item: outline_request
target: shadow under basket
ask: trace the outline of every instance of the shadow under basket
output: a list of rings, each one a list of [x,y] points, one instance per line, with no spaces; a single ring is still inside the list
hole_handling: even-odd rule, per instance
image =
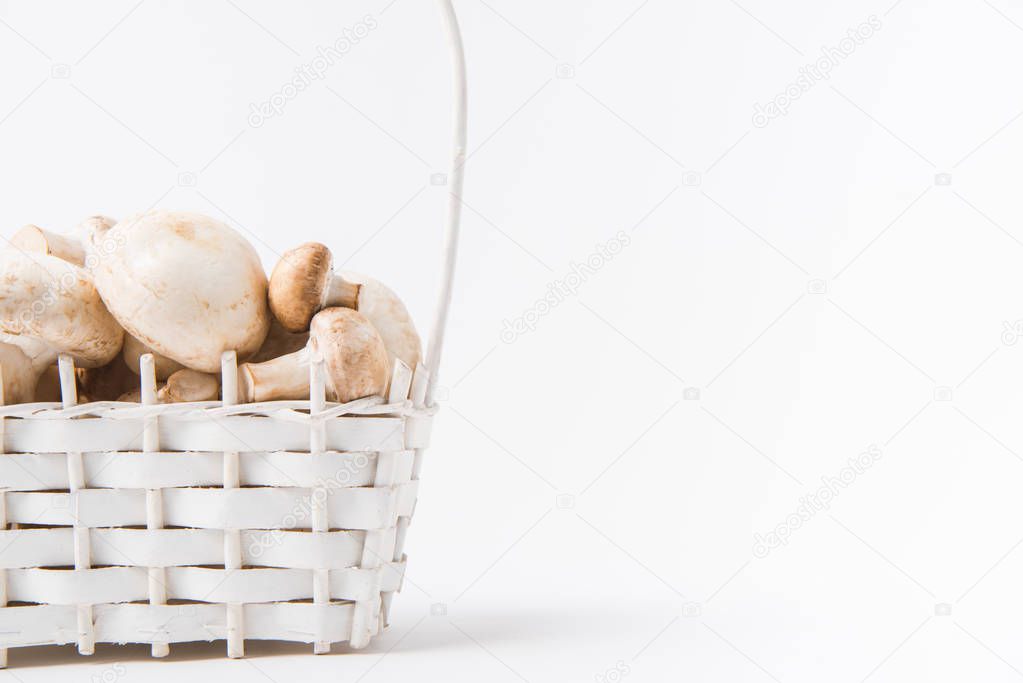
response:
[[[332,643],[344,642],[361,649],[386,625],[392,597],[401,588],[405,569],[404,542],[416,501],[423,450],[428,444],[433,413],[433,397],[451,299],[457,250],[466,143],[466,78],[462,41],[451,0],[438,0],[453,65],[453,139],[439,292],[424,365],[412,369],[398,360],[386,398],[370,397],[341,405],[327,403],[322,360],[310,362],[310,400],[237,404],[238,363],[233,350],[222,355],[222,402],[158,404],[153,356],[141,357],[141,403],[105,402],[78,404],[72,359],[59,358],[62,402],[3,406],[3,380],[0,368],[0,666],[7,666],[8,648],[76,643],[80,654],[92,654],[96,643],[151,643],[153,657],[167,656],[171,643],[225,640],[228,657],[243,657],[246,639],[312,643],[314,653],[328,653]]]

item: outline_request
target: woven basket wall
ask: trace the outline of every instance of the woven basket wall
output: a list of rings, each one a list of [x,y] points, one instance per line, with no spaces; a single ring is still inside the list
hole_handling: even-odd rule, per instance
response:
[[[242,656],[245,638],[311,642],[322,653],[337,641],[361,648],[384,626],[391,594],[400,589],[405,565],[402,548],[416,499],[419,464],[430,433],[431,412],[422,408],[428,379],[425,367],[413,372],[399,361],[387,399],[369,398],[338,406],[323,402],[323,365],[311,368],[319,400],[232,405],[219,402],[160,405],[144,393],[144,405],[117,403],[75,404],[72,361],[61,359],[65,404],[27,404],[0,408],[4,453],[0,457],[0,600],[0,643],[4,648],[75,643],[82,654],[90,654],[96,642],[153,644],[154,655],[163,656],[173,642],[225,639],[230,656]],[[223,371],[225,392],[236,382],[234,353],[229,353]]]

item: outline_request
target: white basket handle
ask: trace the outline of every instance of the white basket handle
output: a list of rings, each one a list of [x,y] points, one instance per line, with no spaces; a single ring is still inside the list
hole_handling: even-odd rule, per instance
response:
[[[464,169],[467,141],[467,82],[464,49],[457,18],[451,0],[438,0],[442,14],[452,62],[453,76],[453,151],[449,173],[450,189],[446,214],[442,258],[441,282],[427,351],[426,364],[429,376],[425,402],[427,406],[433,405],[433,396],[436,386],[445,333],[452,294],[461,216],[461,199],[464,182]]]

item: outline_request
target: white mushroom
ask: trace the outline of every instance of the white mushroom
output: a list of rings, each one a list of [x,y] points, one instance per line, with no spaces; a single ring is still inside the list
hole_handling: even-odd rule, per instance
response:
[[[83,242],[95,229],[113,226],[114,220],[104,216],[94,216],[85,220],[68,234],[60,234],[32,225],[27,225],[20,229],[9,241],[11,246],[21,251],[51,255],[81,267],[86,266],[86,254]]]
[[[265,339],[271,321],[266,301],[267,280],[254,248],[229,226],[211,218],[194,213],[154,211],[126,219],[109,229],[99,228],[92,232],[87,249],[88,258],[95,261],[94,275],[96,286],[110,310],[127,332],[156,352],[187,367],[206,372],[219,372],[221,353],[234,349],[242,359],[256,352]],[[113,250],[103,250],[103,243],[119,245]]]
[[[14,248],[28,252],[47,254],[57,257],[81,267],[85,262],[85,252],[81,243],[75,236],[63,235],[48,231],[34,225],[27,225],[14,234],[10,241],[10,245]]]
[[[184,366],[177,362],[155,352],[130,334],[125,333],[122,356],[125,365],[138,375],[140,371],[140,360],[141,356],[148,353],[153,355],[156,375],[157,379],[161,381],[165,380]]]
[[[384,342],[392,367],[395,359],[400,359],[414,369],[421,358],[421,341],[406,307],[393,291],[372,278],[350,272],[334,275],[332,268],[332,256],[330,250],[322,244],[309,242],[290,250],[283,255],[272,272],[269,287],[269,301],[272,312],[284,328],[292,332],[299,332],[309,329],[310,319],[320,310],[328,307],[339,306],[358,310],[377,328]]]
[[[31,360],[36,382],[48,366],[55,364],[59,355],[66,354],[73,358],[79,367],[88,368],[101,366],[111,361],[120,351],[123,331],[106,308],[86,271],[54,256],[6,250],[0,253],[0,331],[5,334],[4,341],[18,347]]]
[[[38,372],[31,360],[21,349],[14,345],[0,342],[0,379],[2,379],[3,400],[0,404],[8,405],[33,402],[36,398],[36,391]]]
[[[299,351],[262,363],[247,363],[239,366],[239,400],[245,403],[287,399],[308,399],[310,394],[309,363],[314,353],[321,354],[325,365],[327,394],[332,401],[346,402],[371,395],[383,395],[389,379],[389,367],[386,349],[379,333],[365,317],[354,310],[343,308],[327,308],[312,318],[309,344]]]
[[[220,383],[215,376],[185,368],[172,374],[165,383],[161,382],[157,383],[157,403],[163,404],[219,400]],[[123,402],[141,403],[141,387],[136,387],[121,394],[116,400]]]
[[[219,398],[220,384],[216,376],[185,368],[174,373],[167,379],[166,384],[157,391],[157,400],[161,403],[176,403],[202,401],[213,401]]]

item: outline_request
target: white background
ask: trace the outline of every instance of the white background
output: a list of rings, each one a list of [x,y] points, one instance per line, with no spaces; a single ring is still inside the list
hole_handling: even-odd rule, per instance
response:
[[[1023,422],[1023,344],[1016,343],[1023,317],[1023,88],[1023,8],[1008,0],[771,2],[459,0],[471,80],[471,132],[463,242],[437,424],[408,546],[409,574],[388,630],[368,650],[315,658],[307,647],[249,644],[247,660],[225,660],[223,644],[173,646],[170,661],[149,661],[147,647],[104,648],[82,660],[70,648],[12,652],[9,679],[97,680],[270,679],[516,681],[791,681],[1016,680],[1023,677]],[[433,306],[445,188],[430,182],[446,165],[449,123],[448,63],[435,4],[421,1],[120,0],[105,2],[0,0],[0,225],[5,236],[29,222],[61,230],[96,212],[119,217],[155,206],[200,211],[227,221],[251,238],[269,270],[282,251],[304,240],[323,240],[348,267],[374,274],[402,294],[425,330]],[[259,128],[248,125],[251,104],[268,100],[303,64],[369,14],[378,26],[338,64]],[[873,14],[881,27],[763,128],[752,125],[755,104],[766,104]],[[509,344],[500,337],[504,322],[536,311],[536,301],[621,230],[631,242]],[[828,508],[791,522],[787,544],[755,556],[753,539],[785,524],[806,497],[873,446],[877,459],[836,492]]]

